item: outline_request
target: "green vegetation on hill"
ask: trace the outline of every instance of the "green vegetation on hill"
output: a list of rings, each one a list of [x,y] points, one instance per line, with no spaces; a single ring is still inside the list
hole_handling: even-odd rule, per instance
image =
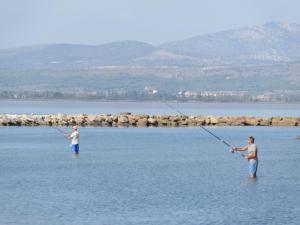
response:
[[[58,98],[76,98],[75,93],[80,93],[84,96],[94,96],[94,98],[109,99],[113,98],[140,99],[151,99],[156,96],[151,95],[151,90],[156,89],[168,96],[178,97],[178,92],[221,92],[232,93],[237,92],[246,94],[246,101],[249,97],[271,92],[277,95],[281,95],[292,96],[293,99],[298,101],[297,96],[300,89],[300,63],[285,64],[258,66],[210,67],[104,67],[96,69],[66,70],[37,70],[32,69],[28,70],[0,70],[0,82],[1,93],[0,97],[4,98],[18,94],[22,94],[24,98],[33,97],[39,92],[40,99],[46,92],[49,95],[54,95]]]

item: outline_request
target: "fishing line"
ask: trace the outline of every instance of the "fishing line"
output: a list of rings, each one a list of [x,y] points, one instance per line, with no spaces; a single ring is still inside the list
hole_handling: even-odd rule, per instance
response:
[[[52,128],[59,132],[63,134],[67,133],[65,132],[61,129],[57,127],[51,126]]]
[[[228,142],[222,139],[211,131],[204,127],[205,126],[199,125],[204,131],[208,133],[219,141],[226,145],[228,147],[232,147]],[[154,93],[157,93],[159,95],[160,99],[161,103],[162,102],[170,108],[172,109],[181,115],[186,117],[190,117],[189,116],[183,113],[175,107],[170,104],[164,100],[163,99],[162,95],[160,93],[156,92]]]
[[[65,134],[67,133],[65,132],[61,129],[57,127],[50,125],[50,127],[54,129],[60,133]],[[31,113],[31,115],[39,115],[37,114]]]

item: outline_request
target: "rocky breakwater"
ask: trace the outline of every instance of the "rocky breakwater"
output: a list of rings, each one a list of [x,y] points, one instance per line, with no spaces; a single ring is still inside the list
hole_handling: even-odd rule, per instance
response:
[[[166,115],[146,115],[142,114],[136,115],[129,113],[121,113],[117,114],[80,114],[72,115],[66,114],[44,115],[22,115],[0,114],[0,126],[71,126],[76,125],[80,126],[103,127],[187,127],[208,126],[300,126],[300,117],[264,117],[228,116],[224,117],[216,116],[188,116]]]

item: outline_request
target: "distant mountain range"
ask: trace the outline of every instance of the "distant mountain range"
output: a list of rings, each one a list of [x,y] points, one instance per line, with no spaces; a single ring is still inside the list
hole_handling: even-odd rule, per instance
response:
[[[31,46],[0,50],[0,69],[65,69],[88,68],[94,68],[106,66],[191,66],[214,65],[251,64],[269,64],[281,62],[291,62],[300,60],[300,25],[292,23],[281,23],[273,22],[258,26],[248,27],[223,31],[211,34],[202,35],[182,40],[167,43],[157,46],[137,41],[123,41],[94,46],[90,45],[58,44]]]

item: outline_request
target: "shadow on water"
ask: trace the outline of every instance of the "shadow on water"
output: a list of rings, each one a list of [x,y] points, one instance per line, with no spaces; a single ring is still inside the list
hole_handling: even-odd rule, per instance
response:
[[[258,179],[260,178],[257,177],[253,178],[249,177],[247,177],[246,181],[245,179],[246,187],[253,188],[257,188],[257,187],[259,183]]]
[[[72,153],[71,158],[75,160],[79,158],[79,153]]]

